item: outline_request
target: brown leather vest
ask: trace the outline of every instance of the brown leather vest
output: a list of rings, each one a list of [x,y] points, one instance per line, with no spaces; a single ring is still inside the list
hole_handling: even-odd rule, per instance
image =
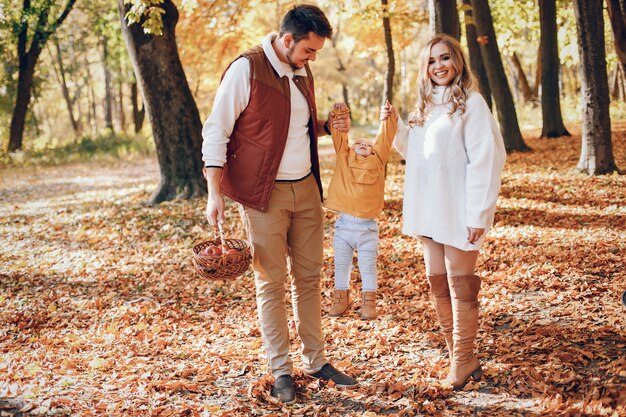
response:
[[[220,184],[222,193],[241,204],[263,212],[267,211],[269,200],[283,154],[288,133],[291,109],[290,89],[288,76],[279,77],[264,53],[262,46],[258,45],[240,55],[250,61],[250,99],[248,105],[237,119],[227,147],[227,153]],[[311,168],[318,185],[321,199],[322,193],[317,145],[317,113],[315,101],[313,77],[307,64],[306,69],[308,77],[294,75],[294,82],[306,98],[309,106],[310,114],[308,129],[310,140]]]

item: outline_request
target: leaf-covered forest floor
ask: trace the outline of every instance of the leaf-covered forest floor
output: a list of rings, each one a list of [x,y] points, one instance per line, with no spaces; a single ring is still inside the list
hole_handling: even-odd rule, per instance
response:
[[[367,323],[358,317],[359,302],[347,317],[322,319],[330,361],[362,381],[358,390],[340,390],[296,372],[298,403],[283,407],[268,395],[271,384],[256,317],[252,274],[227,282],[208,282],[196,276],[189,262],[192,243],[210,237],[204,216],[204,200],[169,202],[153,208],[143,204],[158,181],[158,167],[153,159],[114,164],[85,163],[51,167],[12,168],[0,171],[0,415],[151,416],[374,416],[378,415],[577,416],[626,416],[626,308],[620,304],[621,291],[626,290],[626,175],[591,177],[576,172],[581,132],[571,138],[537,140],[538,130],[524,135],[533,152],[509,155],[496,220],[480,258],[478,270],[484,281],[480,296],[481,316],[478,345],[486,379],[457,394],[435,383],[447,373],[443,338],[439,335],[424,276],[420,243],[400,234],[403,167],[396,158],[389,166],[386,203],[381,223],[381,250],[379,260],[379,319]],[[336,215],[327,212],[322,307],[329,310],[333,276],[332,225]],[[626,169],[626,124],[615,124],[614,151],[619,167]],[[234,206],[228,212],[228,235],[244,237]],[[300,343],[294,333],[291,353],[298,370]],[[323,160],[324,177],[329,180],[333,153]],[[359,284],[356,272],[351,283],[358,298]]]

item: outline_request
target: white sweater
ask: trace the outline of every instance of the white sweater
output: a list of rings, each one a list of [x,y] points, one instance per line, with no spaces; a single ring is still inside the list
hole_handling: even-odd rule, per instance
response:
[[[464,250],[478,250],[492,225],[500,186],[500,179],[506,156],[503,140],[498,126],[482,96],[477,92],[470,92],[467,100],[465,113],[460,116],[458,111],[449,117],[449,105],[442,104],[446,87],[436,87],[433,97],[435,104],[423,126],[406,127],[400,119],[394,145],[406,161],[403,210],[403,234],[429,237],[437,242]],[[468,227],[486,229],[483,235],[474,245],[468,242]]]

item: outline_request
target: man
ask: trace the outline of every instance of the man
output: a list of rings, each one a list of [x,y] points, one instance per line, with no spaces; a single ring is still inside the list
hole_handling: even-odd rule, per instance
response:
[[[289,333],[284,294],[288,271],[293,275],[292,294],[294,315],[297,331],[302,343],[302,358],[305,371],[315,377],[333,381],[339,386],[356,386],[357,381],[334,368],[325,358],[321,319],[320,275],[323,262],[323,226],[322,195],[317,148],[317,136],[328,134],[328,125],[317,119],[313,80],[307,61],[315,61],[317,53],[332,34],[332,28],[323,12],[313,5],[300,5],[291,9],[282,20],[279,34],[268,35],[263,43],[245,52],[228,66],[217,91],[212,111],[203,128],[203,157],[208,186],[207,219],[213,227],[224,219],[224,194],[236,201],[251,244],[259,321],[270,369],[275,378],[271,393],[287,404],[295,401],[292,361],[289,357]],[[350,129],[348,115],[333,122],[333,126],[343,131]]]

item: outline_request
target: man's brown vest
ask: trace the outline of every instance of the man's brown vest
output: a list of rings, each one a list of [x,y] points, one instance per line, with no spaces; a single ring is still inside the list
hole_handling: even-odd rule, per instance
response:
[[[284,151],[288,133],[291,110],[289,77],[279,77],[259,45],[245,52],[240,56],[248,59],[250,63],[250,99],[248,105],[236,120],[227,148],[227,157],[221,179],[221,190],[223,194],[244,205],[263,212],[267,211],[269,200]],[[317,146],[317,113],[315,101],[313,77],[307,64],[306,69],[308,76],[294,76],[293,80],[308,102],[310,113],[308,128],[310,140],[311,169],[319,188],[321,199],[322,193]]]

